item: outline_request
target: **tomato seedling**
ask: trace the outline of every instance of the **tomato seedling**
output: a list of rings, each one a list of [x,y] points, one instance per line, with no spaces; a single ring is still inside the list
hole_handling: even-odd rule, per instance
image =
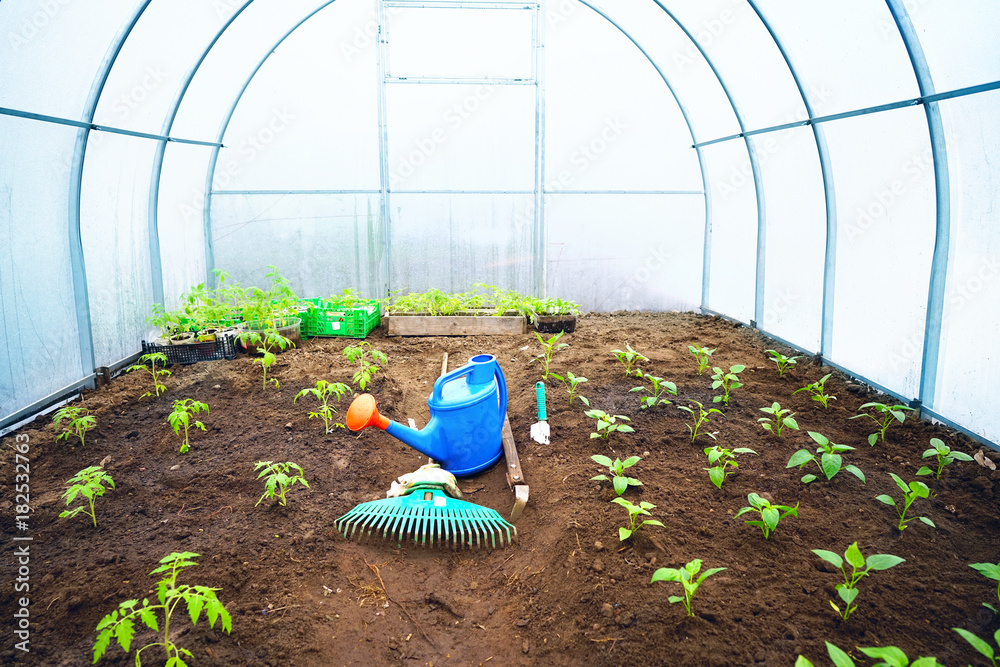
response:
[[[255,464],[254,471],[260,471],[257,479],[264,479],[265,492],[254,506],[258,505],[265,499],[273,499],[277,496],[280,506],[286,506],[286,492],[297,483],[309,489],[309,484],[305,478],[302,468],[297,464],[293,462],[276,463],[269,461],[260,461]]]
[[[81,446],[85,446],[85,436],[86,432],[96,427],[96,418],[88,414],[86,408],[78,407],[64,406],[56,411],[53,417],[53,427],[57,435],[57,440],[64,439],[68,440],[73,435],[81,441]],[[63,420],[69,423],[60,430]]]
[[[638,456],[632,456],[623,461],[617,458],[613,462],[609,457],[601,455],[592,455],[591,459],[608,469],[612,476],[610,480],[613,484],[614,490],[619,497],[625,492],[628,486],[641,486],[642,484],[638,479],[626,476],[624,473],[625,469],[633,466],[642,459]],[[590,481],[609,481],[609,477],[603,474],[592,477]]]
[[[847,620],[853,612],[857,610],[857,606],[854,602],[858,594],[856,586],[858,582],[872,571],[886,570],[906,561],[904,559],[890,554],[875,554],[865,558],[854,541],[846,550],[843,558],[837,554],[826,550],[816,549],[810,550],[816,555],[840,570],[844,578],[844,583],[835,585],[838,595],[845,605],[843,610],[834,602],[830,601],[831,606],[843,620]],[[845,562],[852,568],[849,574],[844,566]]]
[[[204,403],[190,399],[174,400],[173,412],[168,415],[168,421],[175,433],[179,435],[182,426],[184,430],[184,438],[179,451],[181,453],[185,453],[189,451],[189,432],[191,416],[202,412],[209,413],[209,407]],[[203,431],[207,430],[201,421],[195,421],[193,426]]]
[[[344,395],[350,391],[349,387],[342,383],[332,383],[325,380],[318,380],[315,387],[302,389],[293,400],[294,404],[300,396],[313,395],[321,405],[317,411],[309,413],[309,418],[321,418],[324,423],[326,435],[332,433],[337,427],[345,428],[344,424],[334,423],[334,416],[337,411],[330,403],[331,398],[335,396],[338,403]]]
[[[364,341],[358,344],[345,347],[342,353],[352,365],[358,366],[351,381],[363,391],[373,382],[376,374],[386,366],[388,358],[384,353],[377,349],[372,347],[371,343]]]
[[[171,375],[171,371],[161,368],[157,368],[158,361],[164,368],[168,361],[166,355],[162,353],[150,353],[142,355],[137,359],[138,363],[130,366],[126,370],[126,374],[138,370],[150,372],[154,385],[153,391],[144,393],[140,398],[144,398],[148,396],[153,396],[157,397],[166,390],[165,385],[159,381],[159,376],[168,377]]]
[[[97,526],[94,504],[96,499],[103,496],[106,491],[105,483],[112,489],[116,487],[113,480],[104,470],[101,466],[91,466],[78,472],[66,482],[70,486],[63,495],[67,507],[76,499],[78,495],[87,500],[88,506],[80,505],[72,509],[65,510],[59,514],[60,518],[71,518],[82,512],[92,518],[93,526]]]
[[[694,616],[691,606],[693,597],[701,585],[707,578],[727,569],[724,567],[710,568],[695,579],[701,569],[702,563],[701,559],[694,559],[681,568],[658,568],[652,576],[651,583],[662,581],[668,581],[682,583],[684,596],[671,596],[667,599],[670,604],[682,602],[689,618]]]
[[[755,493],[751,493],[746,497],[751,506],[741,508],[734,516],[734,519],[748,512],[757,512],[760,516],[760,520],[745,520],[746,524],[761,528],[765,540],[769,538],[770,534],[775,530],[780,520],[788,516],[797,517],[798,502],[794,507],[775,505]]]

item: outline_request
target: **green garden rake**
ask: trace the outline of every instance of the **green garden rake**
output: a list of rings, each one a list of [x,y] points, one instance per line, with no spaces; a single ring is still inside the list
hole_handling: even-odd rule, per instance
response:
[[[448,496],[443,490],[450,486],[437,482],[416,481],[405,491],[405,495],[361,503],[335,521],[335,526],[347,539],[380,536],[384,539],[394,539],[399,543],[412,538],[415,544],[432,547],[450,544],[454,547],[466,546],[484,547],[488,541],[490,547],[503,546],[505,536],[508,545],[516,534],[516,528],[494,510]]]

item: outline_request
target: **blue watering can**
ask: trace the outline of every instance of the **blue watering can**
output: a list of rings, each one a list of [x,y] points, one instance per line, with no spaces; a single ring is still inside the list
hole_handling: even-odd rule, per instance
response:
[[[428,400],[431,414],[430,422],[421,430],[415,430],[378,414],[374,397],[363,393],[352,402],[346,417],[347,426],[354,432],[370,426],[375,426],[438,462],[442,468],[457,476],[473,475],[487,468],[497,461],[503,453],[501,432],[507,411],[507,393],[505,380],[495,356],[483,354],[472,357],[467,365],[439,377]]]

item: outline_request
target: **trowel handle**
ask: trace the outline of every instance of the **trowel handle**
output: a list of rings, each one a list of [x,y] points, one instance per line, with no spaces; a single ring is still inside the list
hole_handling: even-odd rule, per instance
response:
[[[538,418],[541,422],[547,420],[545,401],[545,386],[543,382],[540,381],[535,384],[536,392],[536,396],[538,408]]]

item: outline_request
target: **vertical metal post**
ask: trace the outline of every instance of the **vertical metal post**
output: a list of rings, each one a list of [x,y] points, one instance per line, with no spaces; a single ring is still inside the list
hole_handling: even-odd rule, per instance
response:
[[[544,212],[545,206],[544,184],[545,180],[545,80],[544,48],[546,15],[544,8],[545,0],[539,0],[535,7],[533,33],[533,62],[535,85],[535,173],[534,188],[535,210],[533,235],[534,239],[534,266],[535,278],[534,293],[540,297],[547,297],[547,237]]]
[[[383,0],[376,0],[376,11],[378,19],[377,50],[379,150],[380,176],[380,214],[382,219],[380,227],[383,235],[383,260],[385,264],[385,291],[383,296],[390,296],[392,289],[391,272],[392,268],[391,257],[391,211],[389,199],[390,191],[388,156],[387,103],[386,79],[388,72],[388,41],[386,11]]]

